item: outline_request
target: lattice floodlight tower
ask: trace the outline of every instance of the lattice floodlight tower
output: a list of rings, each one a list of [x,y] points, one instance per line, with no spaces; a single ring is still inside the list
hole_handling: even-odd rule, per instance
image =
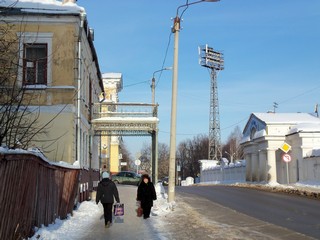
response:
[[[219,157],[221,157],[221,139],[220,128],[219,107],[218,98],[217,75],[217,71],[224,70],[224,62],[223,53],[216,51],[211,47],[206,44],[205,46],[199,46],[199,64],[204,67],[211,69],[211,73],[210,75],[211,79],[210,100],[210,108],[209,131],[209,152],[208,156],[209,160],[219,160]]]

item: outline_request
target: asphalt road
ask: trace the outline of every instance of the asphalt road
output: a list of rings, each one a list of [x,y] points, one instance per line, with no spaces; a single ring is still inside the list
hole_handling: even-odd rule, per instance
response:
[[[176,192],[182,195],[188,196],[192,195],[205,198],[213,202],[221,205],[254,218],[297,232],[316,239],[320,239],[320,201],[299,196],[280,193],[275,193],[253,189],[228,186],[190,186],[188,187],[176,187]]]

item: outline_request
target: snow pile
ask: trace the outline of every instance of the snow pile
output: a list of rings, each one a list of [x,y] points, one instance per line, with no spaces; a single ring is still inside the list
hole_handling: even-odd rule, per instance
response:
[[[303,196],[316,199],[320,199],[320,182],[318,181],[314,181],[302,182],[303,181],[288,185],[286,185],[280,184],[276,182],[264,183],[242,183],[238,182],[231,184],[225,184],[227,185],[248,188],[252,188],[265,191],[275,192],[279,192]]]
[[[299,187],[312,189],[316,189],[320,190],[320,182],[318,181],[300,181],[296,183],[295,182],[295,186]]]
[[[94,220],[100,217],[101,211],[96,205],[93,201],[85,201],[80,204],[78,209],[73,212],[73,216],[68,215],[68,219],[64,220],[56,219],[55,223],[51,224],[47,227],[42,226],[41,228],[35,230],[37,231],[35,235],[28,239],[33,240],[44,240],[67,239],[79,239],[80,236],[85,236],[87,233],[88,229],[87,229]],[[77,229],[77,231],[72,231],[72,229]]]
[[[151,211],[153,215],[162,215],[166,213],[171,211],[172,207],[172,204],[169,204],[168,201],[168,196],[162,184],[163,183],[157,183],[155,186],[155,188],[157,196],[157,200],[153,202],[153,207]]]

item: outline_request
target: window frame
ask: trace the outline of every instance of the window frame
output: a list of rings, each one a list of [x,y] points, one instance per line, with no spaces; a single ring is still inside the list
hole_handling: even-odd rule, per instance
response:
[[[31,44],[27,43],[24,43],[23,48],[24,55],[23,56],[23,84],[24,86],[29,85],[47,85],[47,78],[48,58],[48,47],[47,43],[35,43]],[[28,60],[27,57],[27,50],[29,49],[45,49],[45,60],[43,61],[39,60],[41,59]],[[38,76],[39,70],[39,63],[42,63],[40,62],[44,63],[45,67],[43,75],[43,82],[39,82]],[[29,82],[28,71],[29,68],[34,71],[33,72],[33,77],[32,82]],[[27,64],[32,62],[34,66],[28,68]]]
[[[53,33],[49,32],[19,32],[18,31],[17,36],[20,42],[19,43],[19,66],[20,66],[18,70],[18,79],[20,86],[23,86],[28,88],[29,89],[31,88],[40,89],[52,86],[52,49]],[[47,57],[46,80],[46,84],[25,84],[24,81],[24,45],[26,44],[47,44]]]

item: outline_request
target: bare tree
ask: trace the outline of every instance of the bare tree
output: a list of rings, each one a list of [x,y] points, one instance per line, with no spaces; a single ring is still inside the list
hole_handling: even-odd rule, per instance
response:
[[[122,162],[126,162],[128,164],[120,170],[124,171],[127,170],[131,170],[131,172],[134,168],[134,164],[130,153],[128,150],[126,145],[124,141],[121,141],[120,145],[122,157]]]
[[[159,143],[158,146],[158,175],[159,179],[168,176],[169,170],[169,146],[163,143]],[[151,151],[152,153],[151,145],[144,143],[144,144],[141,150],[141,154],[140,158],[141,162],[140,169],[147,172],[151,172]]]
[[[182,179],[184,179],[188,176],[197,177],[200,172],[200,165],[199,160],[208,158],[208,147],[209,141],[207,136],[203,135],[197,135],[191,140],[189,139],[182,142],[178,145],[177,155],[177,159],[179,164],[181,167],[181,175]]]
[[[230,134],[226,143],[223,147],[223,156],[231,161],[238,159],[242,159],[243,157],[243,151],[240,145],[240,142],[242,138],[242,133],[238,125]]]
[[[168,145],[167,145],[163,143],[159,143],[158,148],[158,175],[159,179],[163,178],[169,175],[169,149]]]
[[[31,142],[41,141],[43,142],[50,141],[49,145],[56,140],[49,140],[46,138],[47,132],[50,122],[40,125],[37,120],[38,120],[40,113],[40,108],[37,102],[41,95],[41,91],[31,90],[23,81],[23,76],[19,76],[19,72],[25,72],[24,66],[19,64],[19,58],[21,49],[20,48],[20,40],[16,33],[13,29],[13,25],[2,20],[0,20],[0,146],[6,146],[12,149],[17,148],[21,148],[25,149],[29,147]]]
[[[176,158],[181,168],[181,172],[180,175],[181,179],[185,179],[186,177],[186,167],[188,164],[190,160],[190,152],[188,148],[188,142],[186,141],[180,142],[177,148],[177,158]]]
[[[141,154],[140,158],[139,158],[141,162],[140,169],[140,170],[144,171],[148,173],[151,173],[151,146],[146,143],[144,143],[141,150]]]

